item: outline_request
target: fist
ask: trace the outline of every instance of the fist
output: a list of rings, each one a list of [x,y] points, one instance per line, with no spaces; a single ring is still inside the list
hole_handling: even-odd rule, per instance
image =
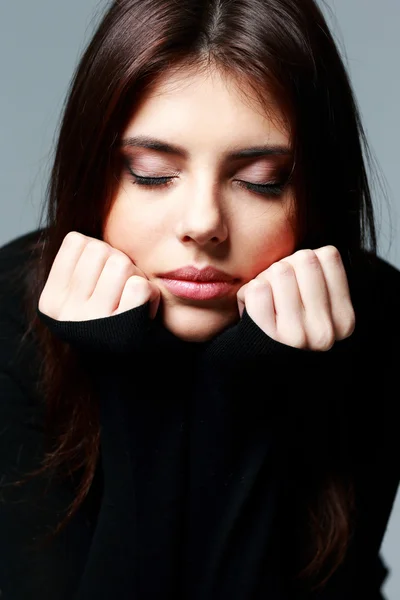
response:
[[[328,245],[315,250],[305,249],[297,252],[276,262],[238,290],[237,295],[238,308],[241,316],[245,306],[247,312],[252,319],[269,337],[281,343],[298,348],[319,351],[328,351],[337,340],[342,340],[350,336],[355,328],[355,315],[352,303],[346,274],[339,251],[334,246]]]
[[[107,243],[72,230],[66,235],[54,260],[44,288],[39,299],[38,307],[41,312],[58,321],[82,321],[112,316],[139,306],[150,300],[150,317],[154,318],[158,309],[160,298],[160,289],[149,281],[143,272],[138,269],[126,254],[114,248]]]

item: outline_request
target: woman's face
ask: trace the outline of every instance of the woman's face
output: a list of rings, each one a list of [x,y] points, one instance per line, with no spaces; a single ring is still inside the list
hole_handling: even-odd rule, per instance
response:
[[[275,118],[268,118],[251,95],[246,100],[240,92],[235,80],[228,80],[214,70],[207,73],[166,76],[148,94],[137,109],[122,136],[124,157],[127,165],[103,229],[103,240],[125,253],[162,292],[159,309],[164,326],[179,338],[188,341],[206,341],[239,319],[236,295],[238,289],[276,261],[293,253],[295,246],[293,189],[290,185],[276,196],[267,188],[256,191],[246,188],[246,182],[254,185],[284,183],[292,166],[289,134],[277,123],[281,116],[277,108],[271,105]],[[211,266],[226,272],[235,280],[222,297],[204,299],[185,298],[166,286],[161,274],[189,265],[200,268]],[[266,149],[258,155],[229,156],[233,153],[260,146],[285,148],[288,153],[272,154]],[[139,177],[170,178],[166,184],[150,187],[137,183],[130,170]],[[155,139],[163,145],[177,147],[180,151],[150,148],[136,140],[140,136]]]

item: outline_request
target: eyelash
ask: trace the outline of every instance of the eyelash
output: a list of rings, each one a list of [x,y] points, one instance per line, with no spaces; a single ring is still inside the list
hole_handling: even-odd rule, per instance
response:
[[[287,179],[279,182],[264,184],[253,184],[249,182],[239,181],[240,186],[249,191],[267,196],[277,197],[281,196],[287,183]],[[144,186],[149,189],[160,188],[165,186],[169,186],[172,182],[173,176],[167,177],[161,177],[157,178],[153,177],[142,177],[137,175],[129,168],[129,174],[134,177],[130,177],[132,183],[140,186]]]

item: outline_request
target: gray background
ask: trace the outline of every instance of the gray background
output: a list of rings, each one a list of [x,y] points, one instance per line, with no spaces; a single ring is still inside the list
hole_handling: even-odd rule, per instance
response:
[[[0,0],[0,67],[1,77],[0,108],[0,176],[2,192],[0,202],[0,245],[39,226],[39,212],[47,181],[56,129],[70,77],[84,47],[107,4],[105,0],[11,0]],[[398,62],[400,57],[400,0],[384,0],[369,2],[365,0],[327,0],[322,6],[330,24],[349,71],[372,150],[380,167],[389,202],[391,218],[378,187],[374,200],[378,213],[379,241],[379,255],[400,269],[400,246],[398,233],[400,224],[400,184],[398,178],[400,123],[398,112],[400,104],[400,83]],[[383,541],[382,554],[391,572],[383,589],[387,600],[398,600],[400,596],[400,491]]]

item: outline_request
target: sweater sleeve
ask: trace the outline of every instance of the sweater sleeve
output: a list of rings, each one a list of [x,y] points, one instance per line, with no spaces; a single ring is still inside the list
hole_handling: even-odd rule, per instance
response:
[[[149,303],[113,316],[85,321],[59,321],[46,316],[37,309],[38,315],[54,335],[75,348],[83,365],[88,372],[98,393],[100,436],[99,471],[101,475],[101,494],[90,551],[87,556],[84,571],[80,580],[78,594],[73,597],[82,600],[91,597],[94,588],[102,591],[101,597],[112,596],[116,583],[129,594],[133,584],[132,570],[136,568],[136,545],[132,542],[136,537],[136,496],[134,476],[136,459],[131,433],[131,411],[136,409],[140,412],[147,384],[143,366],[147,363],[141,348],[146,345],[147,335],[155,325],[153,320],[148,319]]]
[[[280,362],[294,361],[301,364],[306,364],[311,361],[313,362],[327,352],[312,351],[307,349],[302,349],[282,343],[273,339],[258,326],[249,315],[245,308],[241,318],[236,324],[229,328],[212,340],[208,350],[208,357],[216,360],[235,365],[237,361],[253,361],[257,359],[263,359],[267,358],[272,361],[276,360]],[[335,345],[328,353],[337,352]]]
[[[119,314],[103,318],[81,321],[63,321],[54,319],[43,313],[37,307],[37,313],[42,322],[48,327],[51,332],[61,340],[85,352],[97,354],[126,354],[139,349],[152,323],[149,318],[149,301],[142,305]]]
[[[15,380],[1,365],[0,376],[0,536],[0,595],[15,600],[22,600],[30,597],[45,600],[66,600],[72,597],[84,566],[85,554],[90,550],[91,528],[83,510],[77,514],[72,524],[59,535],[52,544],[50,551],[42,546],[42,539],[59,521],[74,498],[74,491],[68,480],[60,482],[45,475],[37,476],[20,486],[13,486],[15,482],[41,466],[44,454],[42,410],[27,391],[23,371],[20,381]],[[74,552],[68,551],[73,546]]]

